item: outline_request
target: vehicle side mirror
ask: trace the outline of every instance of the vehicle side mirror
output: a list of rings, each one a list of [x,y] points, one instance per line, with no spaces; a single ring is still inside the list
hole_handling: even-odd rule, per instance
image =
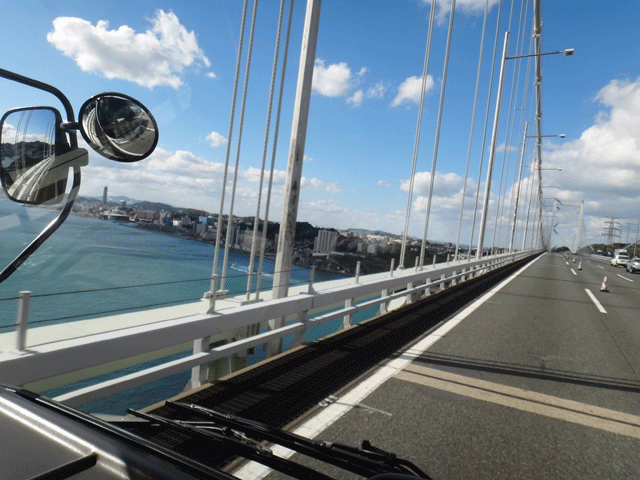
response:
[[[3,188],[8,197],[15,201],[28,204],[56,204],[64,199],[70,167],[87,166],[88,158],[86,149],[70,149],[64,135],[60,130],[61,116],[56,109],[49,107],[16,108],[6,113],[0,121],[0,180]]]
[[[158,141],[158,129],[156,121],[148,109],[136,100],[126,95],[117,93],[102,93],[92,97],[83,104],[79,112],[79,119],[80,129],[83,137],[92,148],[105,157],[114,160],[124,162],[132,162],[144,159],[155,149]]]

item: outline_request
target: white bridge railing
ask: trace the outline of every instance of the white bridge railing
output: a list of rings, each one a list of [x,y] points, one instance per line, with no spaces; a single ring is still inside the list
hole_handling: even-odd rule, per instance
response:
[[[0,384],[21,386],[91,368],[128,359],[189,342],[194,346],[191,355],[59,396],[57,400],[73,406],[78,406],[161,378],[192,369],[192,387],[205,382],[207,365],[217,360],[236,354],[244,355],[248,349],[279,340],[290,335],[295,335],[293,347],[303,344],[306,331],[313,327],[339,318],[343,319],[342,328],[348,328],[355,313],[376,306],[382,314],[394,300],[402,299],[402,304],[417,300],[431,294],[432,290],[444,288],[530,255],[532,251],[486,257],[481,260],[465,260],[425,267],[393,270],[385,275],[376,274],[361,277],[348,285],[326,289],[320,283],[297,295],[224,309],[210,314],[206,313],[77,338],[34,346],[27,349],[0,352]],[[284,317],[289,321],[284,327],[240,339],[214,348],[209,347],[209,338],[218,334],[258,324],[267,325],[267,321]]]

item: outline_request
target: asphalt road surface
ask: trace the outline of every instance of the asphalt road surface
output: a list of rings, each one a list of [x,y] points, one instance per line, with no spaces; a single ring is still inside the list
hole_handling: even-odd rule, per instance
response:
[[[423,339],[386,369],[392,372],[382,385],[357,386],[351,391],[339,392],[319,409],[317,438],[354,445],[365,439],[416,463],[435,479],[589,479],[640,478],[640,276],[592,257],[565,260],[558,254],[545,254]],[[354,477],[325,466],[319,470],[342,479]],[[343,412],[326,422],[321,415],[334,408]],[[606,275],[610,292],[599,291]],[[367,392],[359,396],[352,393],[359,389]],[[272,472],[267,478],[283,478]]]

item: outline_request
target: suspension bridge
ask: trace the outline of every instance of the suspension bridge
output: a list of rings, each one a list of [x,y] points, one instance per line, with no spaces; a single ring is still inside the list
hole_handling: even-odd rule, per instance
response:
[[[222,216],[232,219],[237,175],[252,45],[244,49],[245,28],[255,29],[256,16],[246,25],[247,3],[243,14],[224,176],[210,288],[198,302],[39,327],[29,324],[29,292],[20,293],[15,332],[0,333],[0,382],[41,392],[72,385],[54,399],[76,408],[188,370],[190,381],[178,399],[277,424],[310,438],[319,436],[355,443],[370,435],[379,445],[424,466],[434,478],[543,477],[559,478],[633,476],[640,470],[636,454],[640,438],[640,350],[640,329],[635,321],[639,292],[635,276],[622,274],[590,252],[584,217],[584,202],[553,198],[552,210],[543,194],[542,57],[551,54],[570,56],[574,50],[542,51],[540,1],[522,2],[519,21],[513,19],[514,5],[499,4],[491,69],[482,69],[486,28],[482,34],[464,183],[454,252],[446,262],[432,263],[426,257],[442,115],[446,107],[446,80],[457,5],[452,0],[439,101],[422,244],[414,265],[406,264],[409,226],[415,221],[413,199],[429,60],[436,6],[431,9],[413,157],[406,168],[411,172],[400,255],[387,272],[316,283],[312,271],[306,284],[292,285],[290,281],[308,114],[310,107],[316,39],[320,21],[320,0],[307,1],[281,224],[271,290],[260,290],[277,140],[273,144],[271,167],[266,167],[273,109],[277,136],[292,16],[285,28],[285,1],[281,3],[274,57],[259,193],[267,180],[266,206],[258,196],[249,266],[258,259],[258,270],[248,269],[247,292],[229,292],[227,267],[231,228],[222,242]],[[261,466],[218,457],[198,460],[223,465],[240,478],[262,478],[270,473]],[[474,155],[480,156],[476,192],[465,192]],[[481,149],[473,151],[476,113],[484,114]],[[334,331],[324,340],[310,340],[311,330],[331,323]],[[485,111],[477,112],[481,82],[490,76]],[[264,346],[265,361],[253,366],[246,363],[249,354]],[[503,102],[508,64],[514,65],[509,102]],[[146,409],[165,416],[180,415],[162,403]],[[571,258],[545,252],[554,245],[568,246]],[[234,127],[238,129],[235,166],[231,164]],[[238,92],[243,57],[247,63],[242,93]],[[499,170],[499,140],[503,135],[507,143]],[[187,453],[190,447],[177,441],[166,445]],[[608,278],[609,293],[600,291],[603,276]],[[367,318],[354,323],[354,315],[367,311]],[[279,99],[275,79],[282,68]],[[237,98],[241,103],[238,124],[235,119]],[[167,441],[142,432],[157,442]],[[484,28],[490,4],[486,1]],[[515,48],[509,42],[513,29]]]

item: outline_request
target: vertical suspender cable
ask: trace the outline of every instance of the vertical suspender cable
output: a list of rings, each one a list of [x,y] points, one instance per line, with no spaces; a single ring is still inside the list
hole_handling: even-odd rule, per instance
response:
[[[525,226],[523,237],[522,250],[526,249],[526,240],[529,220],[531,208],[531,203],[533,191],[534,178],[535,166],[534,169],[531,173],[529,177],[529,185],[527,213],[526,217]]]
[[[431,7],[427,38],[427,42],[425,48],[425,55],[423,65],[421,92],[416,130],[414,141],[414,147],[409,189],[405,217],[405,224],[402,237],[400,257],[398,267],[404,268],[404,263],[405,255],[413,192],[417,160],[420,138],[421,126],[423,115],[423,109],[425,96],[426,84],[428,76],[428,68],[433,30],[433,25],[435,16],[436,0],[433,0]],[[422,268],[423,262],[423,257],[421,253],[420,265]]]
[[[510,246],[510,251],[513,250],[513,245],[515,238],[517,224],[518,210],[518,206],[521,187],[524,157],[526,156],[526,132],[523,138],[521,163],[519,169],[514,170],[514,184],[516,184],[516,193],[515,198],[512,196],[509,213],[509,218],[512,219],[511,234],[509,242]],[[529,57],[527,63],[527,69],[525,77],[523,93],[523,98],[521,110],[521,125],[519,131],[522,136],[523,124],[524,122],[524,129],[527,130],[527,122],[524,120],[528,95],[528,80],[530,76],[532,57]],[[529,54],[532,53],[533,44],[530,42]]]
[[[234,207],[238,173],[244,118],[248,85],[250,70],[253,44],[258,4],[258,0],[254,0],[250,37],[247,56],[244,84],[238,135],[236,157],[234,174],[227,230],[225,245],[225,249],[221,282],[221,286],[223,290],[225,285],[228,257],[231,241],[231,237],[233,226],[233,211]]]
[[[220,206],[218,220],[217,224],[216,239],[214,250],[213,270],[212,275],[216,275],[218,266],[220,239],[221,235],[223,214],[229,162],[230,152],[232,140],[235,111],[237,96],[237,92],[243,45],[244,34],[246,22],[246,16],[248,0],[245,0],[243,8],[240,37],[238,51],[235,75],[229,126],[229,131],[227,139],[227,146],[222,190],[220,200]]]
[[[488,91],[488,95],[484,127],[478,176],[472,225],[469,243],[469,251],[472,248],[477,212],[480,188],[483,162],[486,143],[487,133],[491,102],[491,97],[497,52],[498,44],[500,22],[501,14],[502,0],[500,0],[498,8],[496,24],[495,37],[493,51],[492,64]],[[469,254],[469,260],[471,260],[471,256]]]
[[[469,169],[472,144],[479,89],[481,69],[486,28],[489,0],[486,0],[482,31],[479,54],[477,73],[471,122],[469,139],[462,196],[461,203],[458,228],[454,258],[457,259],[459,250],[460,239],[463,217],[466,191]],[[470,245],[468,255],[470,255]]]
[[[286,69],[288,57],[288,51],[290,42],[290,38],[294,0],[291,0],[290,4],[288,24],[284,51],[278,104],[275,123],[273,145],[271,162],[267,196],[265,208],[265,216],[260,251],[260,258],[258,270],[258,278],[256,288],[256,300],[258,299],[261,286],[266,239],[269,221],[269,215],[276,155],[279,132],[280,120]]]
[[[421,256],[421,260],[420,264],[422,265],[424,257],[424,252],[426,248],[426,244],[432,199],[439,143],[441,123],[444,101],[446,85],[451,43],[454,19],[454,14],[456,1],[452,0],[449,26],[446,49],[444,66],[439,108],[436,131],[429,190],[426,215],[425,216],[425,223],[422,241]]]
[[[275,86],[280,43],[282,22],[283,18],[285,0],[281,0],[280,5],[278,24],[274,52],[274,56],[271,79],[264,139],[257,204],[252,237],[247,283],[246,296],[246,300],[249,301],[253,276],[256,245],[257,237],[260,221],[259,217],[260,213],[261,202],[267,152],[269,136],[270,124]],[[267,224],[262,228],[266,230]]]
[[[516,86],[519,81],[520,63],[520,59],[516,58],[514,64],[511,87],[510,97],[508,107],[507,126],[505,136],[505,147],[503,153],[503,158],[500,182],[498,192],[492,247],[500,247],[500,241],[502,225],[502,218],[504,210],[504,203],[506,192],[510,163],[511,153],[510,148],[513,133],[512,126],[512,119],[514,99],[514,93],[517,98],[517,91]],[[520,17],[515,53],[520,56],[522,47],[523,25],[524,0],[521,0]],[[514,0],[511,10],[513,13]],[[496,233],[497,235],[497,245],[496,242]],[[505,173],[505,164],[507,168]]]

